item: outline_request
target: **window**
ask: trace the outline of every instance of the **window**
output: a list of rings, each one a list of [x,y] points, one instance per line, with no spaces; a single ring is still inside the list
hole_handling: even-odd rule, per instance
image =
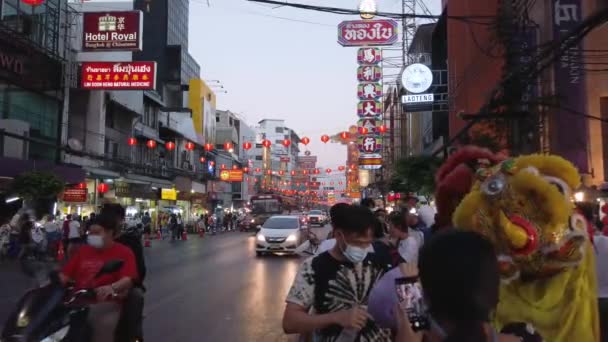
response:
[[[216,116],[216,123],[219,123],[220,121],[220,117],[218,116]]]
[[[233,119],[231,118],[229,118],[229,125],[232,126],[233,126]]]
[[[278,144],[282,144],[283,141],[279,139],[278,139],[274,141],[276,142],[274,143]]]
[[[264,160],[263,159],[263,156],[255,156],[255,160],[260,161]]]
[[[283,133],[284,128],[282,127],[276,127],[275,130],[276,133]]]
[[[256,146],[254,147],[258,148],[262,148],[264,146],[262,144],[256,143]]]

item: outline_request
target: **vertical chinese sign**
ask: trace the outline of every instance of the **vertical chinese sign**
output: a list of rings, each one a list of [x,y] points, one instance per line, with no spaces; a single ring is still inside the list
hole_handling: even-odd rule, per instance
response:
[[[553,113],[550,125],[550,133],[551,151],[570,161],[583,173],[589,173],[588,156],[588,119],[579,115],[572,115],[568,110],[583,113],[587,113],[587,106],[586,81],[582,53],[582,41],[566,51],[554,67],[555,91],[560,103],[560,109]],[[556,41],[560,40],[571,30],[578,27],[582,20],[582,0],[553,0],[553,36]]]
[[[357,76],[359,83],[357,90],[357,94],[359,102],[357,108],[358,123],[357,127],[358,135],[359,160],[357,165],[362,169],[373,170],[382,168],[382,158],[381,154],[382,140],[379,129],[382,124],[383,102],[382,68],[380,64],[382,60],[382,51],[374,46],[384,46],[393,44],[398,40],[397,21],[381,19],[379,20],[367,20],[345,21],[338,26],[338,42],[343,46],[352,46],[359,47],[357,58],[358,63]]]

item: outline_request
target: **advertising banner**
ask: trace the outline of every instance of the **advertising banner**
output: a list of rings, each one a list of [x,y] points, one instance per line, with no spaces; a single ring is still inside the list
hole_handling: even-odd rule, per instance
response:
[[[242,182],[243,180],[244,173],[242,169],[238,169],[240,170],[222,170],[220,173],[220,179],[225,182]]]
[[[359,160],[359,168],[365,170],[373,170],[380,169],[382,166],[382,156],[379,154],[374,153],[372,154],[364,154],[360,155]]]
[[[570,161],[583,173],[589,173],[588,156],[588,119],[580,115],[571,115],[571,112],[565,109],[558,109],[551,115],[550,130],[551,152],[559,155]],[[564,52],[558,62],[554,63],[555,87],[556,95],[559,100],[560,107],[587,114],[587,100],[584,65],[582,55],[582,42]],[[553,36],[556,41],[560,40],[571,30],[577,27],[582,21],[582,0],[552,0],[553,8]]]
[[[174,189],[162,188],[161,191],[161,200],[177,200],[177,191]]]
[[[82,51],[142,51],[143,15],[141,11],[121,11],[119,12],[89,12],[83,13],[83,34]]]
[[[102,90],[151,90],[155,89],[156,79],[156,62],[138,62],[83,62],[81,72],[81,85],[83,89]]]
[[[378,20],[365,20],[345,21],[339,24],[338,29],[338,43],[343,46],[371,46],[392,45],[398,40],[398,24],[396,21],[388,19],[380,19]]]
[[[66,188],[63,193],[63,198],[62,198],[64,202],[75,203],[80,203],[87,202],[87,189],[86,187],[82,188],[74,187],[70,187],[72,188]]]

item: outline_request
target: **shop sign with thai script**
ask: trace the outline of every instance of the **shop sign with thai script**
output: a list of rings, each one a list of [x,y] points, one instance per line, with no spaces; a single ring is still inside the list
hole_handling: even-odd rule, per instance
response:
[[[392,45],[398,40],[398,25],[396,21],[387,19],[380,19],[378,20],[365,20],[345,21],[339,24],[338,29],[338,43],[344,46],[369,46]]]
[[[87,89],[104,90],[154,90],[156,82],[156,62],[138,62],[86,62],[82,63],[81,82],[82,88]]]

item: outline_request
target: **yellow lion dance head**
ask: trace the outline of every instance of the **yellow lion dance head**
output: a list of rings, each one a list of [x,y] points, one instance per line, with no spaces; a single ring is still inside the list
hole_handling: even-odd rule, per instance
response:
[[[526,322],[536,326],[547,341],[596,341],[598,336],[595,269],[593,251],[587,235],[587,222],[576,210],[572,198],[574,190],[580,185],[580,175],[572,164],[559,156],[547,155],[529,155],[506,159],[481,148],[465,147],[449,158],[439,170],[436,177],[437,187],[438,224],[476,231],[487,237],[494,244],[501,269],[501,298],[496,315],[496,324],[500,327],[513,322]]]

